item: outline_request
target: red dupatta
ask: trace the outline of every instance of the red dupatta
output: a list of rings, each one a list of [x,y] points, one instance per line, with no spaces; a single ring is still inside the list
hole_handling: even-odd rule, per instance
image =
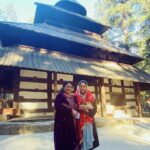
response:
[[[78,123],[79,137],[80,141],[82,140],[83,136],[83,128],[86,123],[93,123],[94,119],[93,121],[93,118],[89,117],[87,113],[83,111],[80,111],[80,118]],[[86,102],[90,102],[92,104],[94,102],[95,98],[93,94],[89,91],[87,90],[84,100],[80,94],[79,90],[78,89],[75,93],[76,98],[77,96],[77,101],[79,106]]]

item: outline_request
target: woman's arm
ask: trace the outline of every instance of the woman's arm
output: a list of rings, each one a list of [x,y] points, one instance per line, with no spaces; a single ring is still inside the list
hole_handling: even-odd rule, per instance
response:
[[[93,103],[92,106],[93,104],[93,109],[90,109],[87,113],[90,117],[94,117],[97,111],[97,106],[96,101],[95,99]]]
[[[66,104],[67,105],[65,102],[64,98],[65,100],[65,98],[62,94],[58,94],[56,97],[55,102],[55,110],[58,111],[67,112],[71,112],[71,108],[68,108],[63,105]],[[68,106],[69,106],[70,105],[68,105]]]

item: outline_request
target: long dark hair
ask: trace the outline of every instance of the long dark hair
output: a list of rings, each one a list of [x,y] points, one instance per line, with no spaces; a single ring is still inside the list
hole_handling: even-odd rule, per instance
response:
[[[67,84],[70,83],[71,85],[73,84],[69,81],[64,81],[63,85],[59,92],[60,93],[65,93],[64,89]]]

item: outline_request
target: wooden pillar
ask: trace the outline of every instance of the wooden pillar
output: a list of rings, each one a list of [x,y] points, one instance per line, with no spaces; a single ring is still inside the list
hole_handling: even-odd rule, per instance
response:
[[[56,96],[57,92],[57,73],[54,73],[54,96]]]
[[[102,117],[102,105],[100,91],[100,85],[99,80],[100,79],[96,78],[95,89],[96,102],[97,108],[97,115],[100,117]]]
[[[16,69],[15,72],[13,84],[14,100],[14,104],[15,106],[13,107],[19,108],[19,102],[18,104],[19,100],[19,92],[20,78],[20,69]]]
[[[125,97],[125,91],[124,82],[125,81],[121,80],[121,84],[122,92],[125,104],[124,109],[126,114],[127,114],[127,110]]]
[[[125,95],[125,94],[124,81],[122,79],[121,82],[122,93]]]
[[[141,102],[140,92],[140,88],[139,83],[134,83],[135,90],[136,104],[138,107],[139,118],[140,117],[142,117],[142,113]]]
[[[95,89],[95,94],[97,102],[98,102],[99,98],[98,93],[98,84],[97,80],[98,82],[97,78],[95,79],[96,81],[95,85],[94,83],[95,87],[94,85]]]
[[[73,75],[73,80],[74,92],[77,90],[78,82],[76,78],[76,75]]]
[[[105,117],[106,115],[106,100],[105,89],[104,82],[104,78],[100,78],[99,81],[100,97],[101,101],[101,105],[102,117]]]
[[[112,86],[111,79],[108,79],[109,83],[108,81],[109,91],[111,94],[112,92]]]
[[[48,72],[47,83],[47,89],[48,93],[47,91],[48,97],[48,108],[51,112],[52,110],[52,73]]]

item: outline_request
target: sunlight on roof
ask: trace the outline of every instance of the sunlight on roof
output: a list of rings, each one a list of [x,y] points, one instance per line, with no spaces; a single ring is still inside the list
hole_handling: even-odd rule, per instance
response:
[[[123,70],[121,66],[120,66],[116,63],[110,62],[112,63],[108,62],[105,62],[105,65],[110,68],[113,69],[122,71],[120,70]]]
[[[107,68],[103,67],[96,66],[94,65],[90,65],[90,67],[96,71],[98,71],[104,75],[112,75],[114,72]]]
[[[15,64],[19,62],[23,61],[23,57],[19,55],[16,53],[14,54],[13,52],[9,52],[7,55],[7,57],[5,61],[7,65],[12,65],[12,61],[13,63],[14,64]],[[3,57],[0,58],[0,64],[1,62],[4,58],[5,57]]]
[[[40,54],[47,54],[47,50],[46,49],[42,49],[41,47],[40,52]]]
[[[34,50],[34,48],[29,46],[21,45],[19,45],[18,48],[22,50],[23,52],[23,50],[29,52],[33,52]]]
[[[51,56],[54,56],[55,58],[67,61],[71,60],[68,58],[70,57],[67,57],[59,53],[53,52],[52,51]]]
[[[88,70],[80,68],[79,68],[77,69],[76,70],[76,71],[77,74],[86,75],[84,74],[89,75],[96,75],[94,73]]]

